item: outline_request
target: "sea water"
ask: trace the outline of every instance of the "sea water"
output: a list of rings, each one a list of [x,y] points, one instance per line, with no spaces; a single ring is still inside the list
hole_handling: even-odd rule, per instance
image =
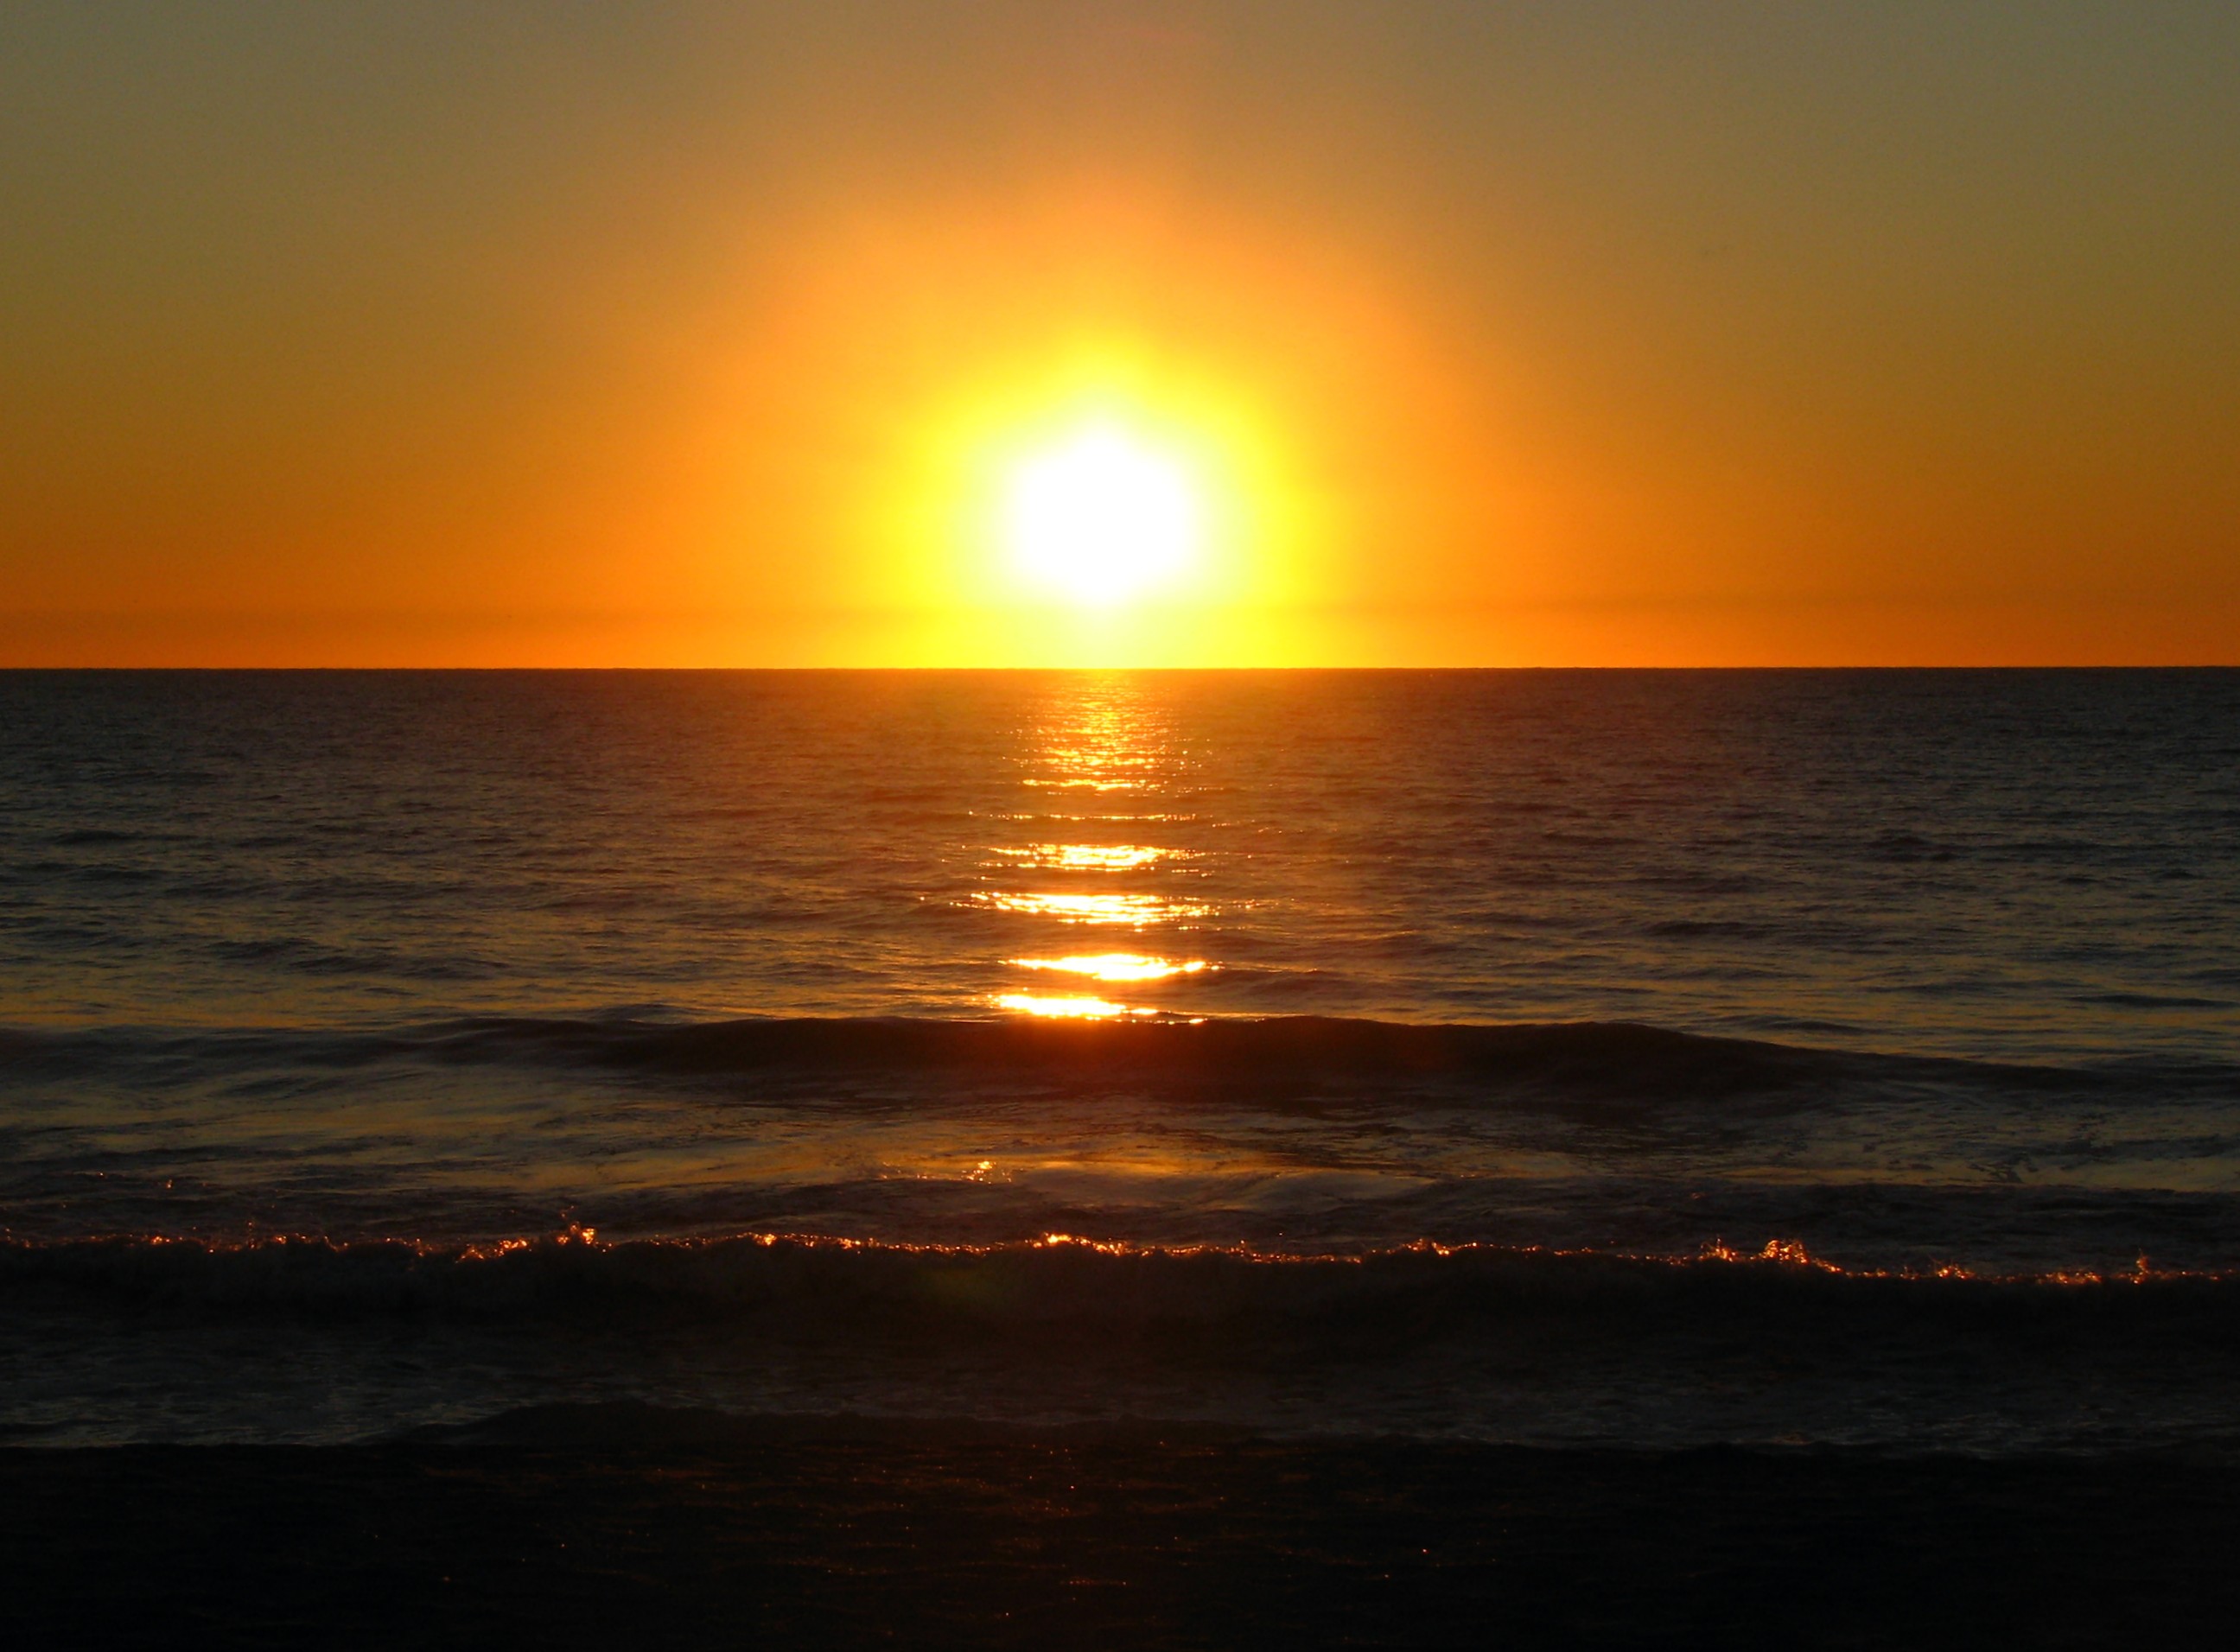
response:
[[[2212,671],[1157,673],[0,673],[0,1426],[16,1441],[366,1439],[552,1404],[1045,1423],[1187,1422],[1260,1431],[1648,1444],[1798,1442],[1990,1450],[2231,1445],[2240,1429],[2240,673]]]

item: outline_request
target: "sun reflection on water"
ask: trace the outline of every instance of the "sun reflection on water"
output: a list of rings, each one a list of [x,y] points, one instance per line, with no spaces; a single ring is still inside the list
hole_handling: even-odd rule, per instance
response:
[[[1016,848],[997,848],[994,853],[1023,865],[1065,870],[1118,872],[1142,869],[1163,862],[1184,858],[1184,850],[1146,845],[1107,845],[1041,843]]]
[[[991,816],[1016,823],[1019,841],[983,847],[979,885],[961,903],[1007,916],[1018,923],[1103,926],[1142,931],[1197,927],[1217,914],[1211,903],[1168,893],[1175,877],[1200,878],[1203,851],[1174,841],[1175,831],[1197,821],[1188,810],[1193,762],[1157,705],[1146,702],[1129,678],[1077,679],[1025,734],[1018,783],[1026,792],[1021,810]],[[1005,968],[1109,983],[1176,985],[1219,967],[1210,959],[1147,945],[1137,950],[1073,951],[1046,932],[1039,948],[1026,933],[1012,938]],[[986,1000],[1004,1009],[1039,1016],[1087,1020],[1169,1013],[1082,994],[999,991]],[[1122,794],[1105,812],[1086,816],[1036,809],[1037,791],[1066,788]],[[1008,887],[1007,874],[1039,873],[1040,889]],[[1077,832],[1123,842],[1062,842]]]
[[[1201,904],[1173,900],[1151,893],[1074,894],[981,891],[972,897],[974,903],[1003,911],[1050,918],[1071,923],[1146,927],[1153,923],[1209,916],[1211,909]]]
[[[1179,961],[1117,952],[1051,958],[1015,958],[1005,961],[1015,968],[1065,972],[1110,982],[1136,982],[1158,980],[1199,972],[1212,967],[1208,961],[1198,959]]]
[[[1153,1016],[1158,1012],[1150,1009],[1129,1006],[1090,996],[1047,996],[1023,993],[999,994],[994,1002],[1003,1009],[1040,1017],[1095,1020]]]

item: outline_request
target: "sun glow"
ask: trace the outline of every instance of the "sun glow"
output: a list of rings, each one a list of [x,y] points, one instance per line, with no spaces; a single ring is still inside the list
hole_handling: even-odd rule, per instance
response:
[[[1462,626],[1430,573],[1459,556],[1479,583],[1511,563],[1486,554],[1497,529],[1488,500],[1508,497],[1507,449],[1486,450],[1479,375],[1457,378],[1459,333],[1355,246],[1339,247],[1112,178],[1084,179],[1070,170],[1024,190],[850,197],[843,209],[802,219],[759,296],[752,325],[717,354],[704,421],[678,460],[709,476],[685,523],[703,610],[753,615],[767,663],[1118,669],[1403,662],[1367,644],[1423,605]]]
[[[1217,657],[1240,663],[1283,658],[1289,626],[1270,629],[1270,616],[1292,613],[1323,526],[1323,506],[1267,407],[1223,374],[1140,343],[1115,338],[1067,341],[1039,360],[1000,359],[914,412],[886,483],[863,490],[864,543],[885,548],[874,561],[884,585],[865,601],[933,616],[958,648],[985,662],[1076,667],[1157,666]],[[1096,774],[1045,783],[1117,790],[1137,783],[1128,774]]]
[[[1188,570],[1203,545],[1205,511],[1199,490],[1184,463],[1117,425],[1097,423],[1022,458],[1009,475],[1004,491],[1003,530],[1014,569],[1032,585],[1084,606],[1106,607],[1163,589]]]

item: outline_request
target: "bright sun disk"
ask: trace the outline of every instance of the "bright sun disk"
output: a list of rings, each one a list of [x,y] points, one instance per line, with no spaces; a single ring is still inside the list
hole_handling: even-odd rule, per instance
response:
[[[1023,457],[1010,473],[1004,491],[1003,529],[1014,566],[1030,582],[1087,607],[1114,605],[1171,583],[1187,571],[1202,548],[1204,512],[1192,477],[1178,461],[1112,425],[1097,423]]]

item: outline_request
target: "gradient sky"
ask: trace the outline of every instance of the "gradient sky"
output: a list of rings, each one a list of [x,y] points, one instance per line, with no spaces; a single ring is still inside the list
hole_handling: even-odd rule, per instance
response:
[[[330,4],[15,3],[0,9],[0,664],[1807,663],[2240,662],[2240,5],[2112,3],[1240,3]],[[1227,454],[1252,523],[1226,594],[1092,635],[977,588],[959,501],[972,455],[1064,396],[1098,373]]]

